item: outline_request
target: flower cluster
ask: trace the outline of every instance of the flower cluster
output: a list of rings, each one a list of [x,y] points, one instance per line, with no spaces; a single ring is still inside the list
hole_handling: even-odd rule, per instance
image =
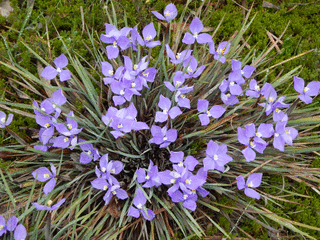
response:
[[[13,232],[14,240],[25,240],[27,236],[27,232],[25,227],[20,223],[19,225],[18,223],[19,219],[17,217],[13,216],[11,217],[6,221],[4,217],[0,215],[0,237],[8,232]]]
[[[127,53],[129,48],[134,52],[141,48],[153,48],[160,45],[160,41],[156,40],[156,31],[152,22],[143,28],[141,36],[138,31],[137,26],[133,28],[125,27],[119,30],[112,24],[105,24],[106,33],[101,35],[101,41],[108,44],[106,47],[108,60],[118,58],[123,64],[117,65],[112,61],[101,62],[101,67],[104,83],[112,93],[113,106],[109,106],[106,113],[100,118],[115,139],[124,138],[129,138],[133,131],[150,130],[148,145],[155,145],[161,149],[168,149],[170,156],[169,168],[160,171],[157,165],[150,159],[148,168],[140,167],[135,171],[136,189],[132,204],[126,216],[137,217],[142,216],[149,221],[155,217],[153,210],[145,207],[149,189],[158,188],[162,185],[168,185],[167,192],[173,202],[181,202],[184,207],[192,211],[196,210],[196,202],[199,195],[204,197],[209,193],[205,189],[205,185],[209,171],[225,172],[225,167],[232,159],[228,153],[227,145],[210,140],[207,144],[206,157],[200,161],[190,155],[184,158],[184,151],[171,151],[169,147],[175,144],[179,130],[174,128],[184,111],[193,107],[189,98],[193,93],[195,87],[189,84],[201,75],[206,67],[199,62],[190,47],[175,54],[169,44],[165,44],[166,53],[169,61],[175,66],[170,78],[162,82],[166,90],[158,94],[154,100],[158,109],[154,111],[154,122],[160,125],[153,125],[149,122],[137,121],[141,117],[138,113],[137,101],[153,83],[158,72],[154,67],[149,67],[149,56],[135,57]],[[273,113],[273,123],[247,124],[243,127],[238,126],[238,141],[245,146],[241,152],[247,162],[254,161],[256,157],[256,152],[262,154],[272,140],[274,148],[284,151],[285,144],[292,145],[292,141],[297,137],[298,132],[295,128],[287,126],[289,117],[282,109],[288,108],[289,104],[284,103],[285,95],[278,98],[277,93],[273,86],[266,82],[261,88],[256,80],[251,78],[256,70],[255,66],[243,65],[239,60],[231,59],[231,70],[219,85],[221,103],[212,105],[209,98],[198,99],[197,112],[202,127],[210,124],[211,119],[220,119],[226,112],[228,107],[235,105],[245,96],[257,99],[257,104],[263,108],[267,116]],[[66,124],[58,121],[62,106],[67,101],[60,88],[54,93],[52,98],[44,100],[39,107],[38,103],[34,102],[37,123],[42,127],[38,136],[43,145],[36,147],[46,151],[48,147],[68,148],[73,149],[79,144],[81,151],[79,163],[88,164],[93,160],[100,163],[95,169],[96,177],[91,183],[92,187],[98,190],[105,191],[103,198],[107,206],[113,195],[121,200],[129,198],[129,194],[123,188],[116,176],[120,176],[125,167],[121,160],[109,160],[110,155],[106,151],[101,158],[98,150],[91,144],[82,139],[77,140],[77,136],[82,130],[78,125],[73,112],[69,112]],[[195,17],[189,26],[190,32],[186,32],[181,42],[187,45],[200,44],[208,44],[209,52],[213,58],[222,64],[226,62],[226,58],[231,46],[229,42],[221,42],[216,49],[210,34],[202,33],[204,27],[200,19]],[[255,173],[249,176],[246,185],[243,176],[237,177],[238,190],[245,188],[245,195],[259,200],[260,196],[254,189],[261,184],[262,173]],[[294,76],[295,89],[300,93],[299,98],[307,103],[312,101],[311,96],[315,96],[319,91],[319,83],[315,81],[304,87],[304,80]],[[51,192],[56,183],[56,171],[51,163],[51,172],[46,168],[42,167],[32,173],[40,182],[48,181],[43,189],[45,194]],[[63,54],[54,61],[58,69],[48,67],[44,69],[42,76],[50,80],[60,73],[61,81],[65,80],[64,74],[61,70],[68,62]],[[151,12],[159,19],[170,23],[177,15],[177,9],[172,3],[165,8],[163,15],[155,11]],[[51,207],[34,204],[38,209],[55,210],[61,202]],[[58,131],[59,136],[54,136],[54,130]],[[266,100],[260,103],[262,97]]]
[[[190,211],[196,211],[198,198],[205,197],[210,193],[205,189],[212,180],[208,175],[215,174],[222,176],[229,170],[228,164],[233,160],[234,153],[230,152],[229,142],[207,134],[206,152],[193,154],[188,148],[192,143],[187,142],[187,134],[208,133],[238,109],[237,103],[248,97],[260,109],[265,119],[251,119],[234,123],[233,130],[237,129],[235,136],[231,141],[238,142],[230,148],[242,153],[240,161],[244,163],[256,160],[268,147],[272,141],[273,147],[281,151],[285,151],[285,144],[292,146],[294,140],[298,135],[298,131],[289,125],[290,113],[287,109],[291,106],[285,100],[286,96],[280,96],[272,85],[253,79],[256,68],[235,59],[228,59],[231,43],[223,41],[216,48],[211,35],[202,32],[204,27],[200,19],[195,17],[189,26],[189,31],[183,36],[182,45],[185,49],[175,50],[168,44],[161,45],[163,52],[169,66],[162,66],[164,74],[156,78],[161,70],[149,66],[151,61],[151,49],[162,44],[157,38],[157,32],[152,22],[144,27],[140,36],[137,26],[133,28],[125,27],[119,30],[113,24],[105,24],[105,34],[100,35],[100,40],[106,44],[107,61],[101,62],[102,79],[108,100],[94,119],[100,121],[97,128],[101,132],[98,139],[90,139],[92,133],[85,126],[77,115],[77,111],[68,104],[67,94],[60,88],[53,93],[51,98],[45,99],[41,102],[33,101],[35,119],[40,128],[39,139],[41,143],[33,148],[42,151],[50,151],[56,149],[78,152],[79,163],[92,168],[91,186],[100,192],[106,206],[113,200],[118,203],[126,199],[127,216],[137,218],[141,216],[145,219],[151,221],[157,213],[151,194],[166,193],[173,203],[178,203]],[[225,73],[216,86],[212,95],[200,94],[200,98],[194,99],[200,89],[193,85],[209,66],[199,60],[195,46],[201,44],[203,49],[208,48],[212,60],[221,66],[229,64]],[[31,204],[38,210],[55,211],[67,200],[61,196],[54,205],[50,199],[55,193],[54,189],[61,181],[55,166],[50,162],[50,170],[46,167],[40,167],[31,173],[34,179],[44,183],[43,191],[47,198]],[[243,190],[246,196],[259,200],[261,196],[254,188],[258,188],[262,181],[263,173],[253,173],[246,179],[242,175],[231,173],[231,177],[236,179],[238,189]],[[50,81],[59,75],[61,83],[72,78],[71,71],[62,69],[68,65],[68,59],[63,54],[54,60],[56,68],[47,66],[40,75]],[[306,85],[303,79],[294,76],[294,87],[299,94],[298,98],[308,105],[319,92],[320,82],[314,81]],[[25,239],[26,231],[22,224],[17,225],[18,219],[12,216],[6,223],[4,218],[0,215],[0,236],[9,231],[14,231],[15,239]],[[163,15],[155,11],[152,13],[160,20],[170,22],[177,16],[177,8],[170,3],[164,10]],[[0,111],[0,128],[8,126],[12,120],[13,115],[9,114],[7,120],[5,113]],[[142,111],[150,106],[154,106],[146,114]],[[183,124],[188,121],[190,128],[184,129]],[[105,138],[113,149],[103,144]],[[202,130],[195,133],[193,125]],[[146,95],[153,104],[146,103]],[[145,51],[150,54],[144,56]],[[128,202],[132,197],[132,204]]]

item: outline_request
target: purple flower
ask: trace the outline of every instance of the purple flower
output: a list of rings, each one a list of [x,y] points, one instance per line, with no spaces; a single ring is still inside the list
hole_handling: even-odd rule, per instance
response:
[[[77,137],[73,135],[69,136],[64,136],[63,135],[56,137],[53,141],[53,145],[51,146],[64,149],[68,147],[72,150],[73,150],[77,143]]]
[[[259,103],[260,106],[265,107],[265,111],[267,116],[273,111],[278,108],[288,108],[290,104],[286,104],[283,102],[285,98],[285,96],[279,97],[280,98],[276,101],[275,101],[277,98],[277,94],[275,90],[272,86],[271,84],[267,83],[262,87],[261,92],[263,96],[264,96],[267,101],[267,103]]]
[[[141,213],[143,217],[147,220],[151,221],[155,216],[154,212],[151,210],[144,207],[146,203],[146,198],[140,188],[138,188],[136,192],[136,194],[132,202],[134,206],[131,206],[128,211],[127,216],[131,216],[137,218],[140,216],[140,212]]]
[[[196,59],[192,56],[191,55],[191,59],[187,61],[184,61],[183,64],[184,67],[187,67],[187,70],[185,75],[183,75],[187,78],[191,78],[189,77],[196,78],[202,73],[205,68],[204,64],[197,69],[197,64],[198,64]],[[197,70],[197,71],[194,70],[198,69]]]
[[[7,232],[7,227],[5,219],[1,214],[0,217],[0,236],[1,236]]]
[[[96,179],[91,182],[92,186],[97,189],[102,190],[107,190],[107,191],[103,198],[105,202],[105,205],[108,205],[113,195],[120,199],[125,199],[129,197],[125,190],[121,189],[119,183],[114,177],[110,177],[107,182],[105,179],[101,178]]]
[[[7,120],[6,119],[6,114],[2,111],[0,111],[0,128],[5,128],[5,126],[7,126],[11,123],[13,118],[13,114],[9,114]]]
[[[123,132],[127,133],[133,130],[137,131],[145,129],[149,129],[149,128],[146,123],[142,122],[138,122],[135,120],[137,115],[137,111],[133,103],[131,103],[129,107],[118,110],[117,109],[113,107],[109,107],[108,111],[107,111],[106,115],[102,116],[102,121],[108,126],[112,127],[115,131],[111,131],[111,134],[116,138],[117,138],[124,135]]]
[[[41,205],[35,202],[34,202],[31,204],[35,206],[37,210],[42,210],[53,211],[57,209],[64,203],[66,199],[64,198],[62,199],[57,203],[53,205],[52,206],[53,201],[51,200],[47,201],[47,205],[49,206],[43,205]]]
[[[199,117],[202,126],[207,125],[208,125],[210,121],[209,117],[212,117],[216,119],[221,117],[224,113],[226,110],[226,109],[219,105],[217,105],[213,106],[209,111],[208,109],[209,103],[207,100],[203,99],[199,99],[198,102],[197,106],[197,110],[200,112],[205,112],[205,114],[200,114]]]
[[[249,84],[249,86],[250,90],[247,90],[246,93],[247,96],[255,98],[259,98],[261,94],[261,90],[255,79],[252,79]]]
[[[178,89],[175,95],[175,100],[181,108],[182,107],[190,109],[190,101],[186,96],[185,94],[193,90],[193,86],[189,87],[187,86],[185,86]]]
[[[170,48],[168,44],[166,44],[166,48],[167,54],[170,58],[170,60],[174,65],[179,64],[186,61],[189,61],[190,55],[191,57],[192,50],[184,50],[180,53],[177,53],[176,56]]]
[[[53,93],[52,98],[45,99],[41,104],[41,110],[48,114],[52,114],[50,113],[56,112],[54,118],[58,118],[61,112],[61,106],[66,103],[67,100],[65,96],[63,95],[62,90],[63,89],[58,89]],[[35,101],[34,104],[37,108],[38,106],[36,102]],[[39,113],[38,110],[37,112]],[[35,111],[36,113],[36,110]]]
[[[81,144],[79,145],[80,147],[84,152],[81,153],[80,156],[79,162],[85,164],[86,164],[92,161],[93,160],[95,161],[100,158],[100,156],[98,151],[95,147],[95,149],[93,149],[93,145],[90,143],[84,143],[86,144]],[[79,143],[85,142],[85,140],[81,139],[79,139]]]
[[[177,138],[177,130],[175,129],[169,129],[168,131],[166,126],[165,126],[162,128],[158,126],[153,125],[151,128],[151,133],[153,137],[149,141],[149,143],[154,143],[161,146],[159,147],[161,148],[163,148],[167,147],[170,143],[174,142]]]
[[[183,43],[188,44],[192,44],[196,41],[200,44],[206,43],[213,42],[213,41],[210,35],[206,33],[200,34],[200,33],[203,29],[203,25],[199,18],[197,17],[195,17],[189,26],[189,28],[192,34],[191,34],[187,32],[182,40]]]
[[[175,184],[167,190],[168,193],[170,197],[179,189],[184,192],[190,194],[197,189],[203,185],[206,181],[203,177],[197,174],[198,175],[193,175],[186,167],[182,167],[178,165],[173,165],[173,167],[175,171],[165,171],[161,173],[159,173],[160,178],[163,184],[167,185],[171,184]]]
[[[221,93],[221,99],[225,105],[230,105],[232,106],[238,103],[239,103],[239,99],[235,96],[230,94],[231,93],[224,94],[226,93]]]
[[[241,175],[236,178],[237,182],[237,186],[239,190],[245,189],[244,191],[246,196],[257,199],[258,201],[260,198],[260,196],[258,192],[251,188],[256,188],[260,186],[262,178],[262,173],[253,173],[248,177],[247,182],[246,184],[244,179],[245,178]]]
[[[228,81],[224,79],[219,87],[219,88],[222,93],[226,93],[229,90],[232,95],[241,95],[242,93],[242,89],[240,85],[237,81],[233,81],[232,78],[230,78],[231,73],[230,73]]]
[[[36,170],[32,172],[33,177],[37,179],[38,181],[43,182],[49,180],[45,185],[43,189],[43,190],[46,195],[52,191],[55,186],[56,182],[56,180],[54,179],[56,176],[56,169],[52,163],[50,163],[50,166],[51,172],[45,167],[41,167]]]
[[[239,142],[245,145],[246,145],[246,147],[242,152],[247,162],[253,161],[255,159],[256,155],[256,154],[253,150],[253,149],[262,154],[267,145],[267,144],[264,140],[260,138],[262,135],[262,133],[267,135],[268,133],[268,137],[271,134],[266,132],[271,131],[269,125],[265,128],[268,130],[264,130],[263,127],[259,128],[260,132],[256,134],[255,130],[255,126],[252,122],[251,124],[245,126],[245,129],[238,127],[238,138]]]
[[[99,165],[101,170],[99,170],[96,166],[96,173],[99,178],[108,179],[109,179],[111,175],[116,175],[120,173],[123,169],[123,163],[119,161],[111,161],[109,162],[108,158],[108,154],[104,154],[100,159]]]
[[[311,96],[316,96],[319,92],[320,86],[320,82],[318,81],[314,81],[310,82],[305,88],[305,83],[303,79],[298,77],[294,76],[294,88],[297,92],[301,94],[300,96],[299,94],[299,99],[305,103],[308,104],[312,102],[312,100]]]
[[[182,87],[181,89],[181,86],[184,82],[186,78],[182,71],[177,71],[176,73],[175,71],[173,78],[173,82],[174,86],[169,82],[168,81],[164,81],[165,86],[171,91],[173,92],[174,91],[180,91],[178,90],[183,89],[187,87]]]
[[[226,61],[226,58],[224,57],[228,52],[231,44],[226,41],[220,43],[216,51],[215,52],[215,47],[213,42],[211,43],[209,43],[209,52],[214,55],[214,59],[215,59],[223,63]]]
[[[141,168],[136,171],[137,179],[138,182],[141,183],[145,183],[142,187],[146,188],[150,188],[154,186],[159,187],[161,184],[160,177],[159,179],[158,172],[158,168],[156,164],[155,166],[151,160],[147,171],[146,170]]]
[[[25,227],[21,224],[20,224],[15,228],[14,235],[14,239],[17,240],[22,240],[26,239],[27,235],[27,232]]]
[[[143,38],[145,40],[139,39],[138,38],[139,43],[141,46],[145,46],[151,48],[152,48],[161,44],[160,41],[152,41],[156,36],[156,31],[154,27],[153,23],[151,23],[144,27],[144,28],[142,32]]]
[[[286,113],[285,113],[279,109],[277,107],[273,113],[273,121],[276,122],[280,121],[282,122],[286,122],[288,121],[288,117]]]
[[[210,140],[207,146],[206,152],[207,156],[203,161],[204,169],[204,171],[212,170],[216,169],[222,172],[225,170],[224,165],[233,160],[232,159],[228,154],[227,156],[227,145],[224,144],[220,145],[211,140]]]
[[[106,28],[106,34],[101,34],[100,39],[103,43],[113,44],[106,47],[108,59],[110,59],[117,58],[119,54],[119,46],[121,50],[124,50],[128,48],[130,43],[130,40],[126,37],[129,32],[130,32],[131,28],[127,27],[122,28],[120,31],[113,25],[109,24],[105,24]]]
[[[114,75],[114,73],[112,65],[108,62],[101,62],[102,72],[105,77],[106,75],[106,78],[103,78],[105,85],[109,84],[113,81],[115,80]]]
[[[158,106],[163,110],[162,112],[158,111],[156,112],[155,121],[156,122],[163,122],[167,121],[169,115],[171,119],[173,119],[177,116],[183,113],[182,112],[177,106],[171,108],[171,103],[170,99],[167,98],[162,95],[160,95]]]
[[[247,78],[250,78],[252,74],[256,68],[252,66],[246,65],[242,70],[241,67],[241,62],[237,60],[233,59],[232,60],[232,71],[237,73],[241,76],[243,76]]]
[[[185,167],[187,170],[192,171],[194,170],[195,166],[199,163],[195,158],[191,156],[187,156],[185,160],[183,160],[184,156],[184,152],[180,151],[181,152],[175,152],[171,151],[170,154],[170,161],[177,164],[178,167]]]
[[[76,135],[82,131],[82,127],[81,129],[78,129],[78,125],[77,121],[74,120],[68,117],[67,118],[67,126],[64,125],[66,124],[56,124],[56,130],[61,134],[65,136],[69,136]],[[74,114],[73,111],[70,111],[68,115],[74,118]]]
[[[195,211],[197,206],[196,204],[197,198],[197,196],[196,191],[192,191],[191,193],[186,192],[182,192],[179,190],[178,190],[171,194],[171,198],[173,202],[182,202],[182,205],[186,208],[192,211]]]
[[[147,88],[149,88],[147,84],[147,82],[154,82],[155,74],[156,76],[157,70],[155,68],[151,67],[149,68],[148,68],[140,73],[139,74],[137,77],[137,79],[141,80],[142,85],[146,87]]]
[[[158,19],[166,21],[169,23],[172,20],[177,16],[177,9],[174,4],[170,3],[171,4],[168,4],[164,10],[164,15],[161,14],[156,11],[151,11]]]
[[[50,80],[54,79],[58,74],[59,72],[60,76],[60,81],[62,82],[70,79],[71,78],[71,74],[69,70],[62,70],[62,68],[66,67],[68,64],[68,60],[64,54],[62,54],[54,60],[54,62],[57,68],[56,69],[50,66],[45,67],[41,74],[41,77],[46,78],[44,79]]]
[[[291,146],[292,146],[292,141],[298,136],[298,132],[295,128],[291,127],[286,127],[287,122],[284,122],[278,121],[276,125],[274,133],[273,146],[277,149],[283,152],[285,143]]]

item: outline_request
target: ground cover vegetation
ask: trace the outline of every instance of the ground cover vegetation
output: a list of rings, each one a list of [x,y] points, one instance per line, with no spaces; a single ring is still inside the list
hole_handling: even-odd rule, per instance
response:
[[[105,3],[101,1],[75,1],[69,5],[61,1],[52,1],[52,5],[33,1],[13,2],[16,8],[22,8],[26,14],[18,15],[14,13],[7,19],[2,18],[1,66],[2,108],[15,115],[10,125],[6,127],[6,116],[2,116],[6,131],[2,131],[2,210],[4,218],[1,223],[9,233],[5,235],[8,239],[25,234],[24,226],[32,238],[98,239],[109,238],[169,238],[198,237],[213,234],[229,237],[243,236],[255,238],[309,237],[317,239],[319,234],[318,167],[320,160],[316,158],[319,143],[317,110],[319,105],[319,97],[314,98],[310,104],[309,83],[319,79],[319,39],[315,30],[317,6],[311,4],[293,5],[279,4],[281,9],[267,9],[256,3],[251,11],[259,11],[246,18],[251,2],[238,6],[231,2],[217,3],[194,1],[184,8],[185,2],[176,2],[178,17],[174,20],[164,11],[169,2],[162,1]],[[129,35],[141,46],[133,45],[128,51],[124,32],[117,33],[111,42],[107,27],[114,31],[138,25]],[[290,19],[290,24],[276,48],[268,40],[277,41]],[[62,106],[49,111],[47,105],[53,102]],[[202,30],[213,36],[212,43],[206,35],[197,34]],[[159,12],[165,18],[159,21],[160,16],[150,10]],[[122,56],[115,49],[117,44],[120,48]],[[135,11],[143,13],[136,19]],[[145,106],[141,105],[141,99],[146,99]],[[192,24],[178,26],[177,22]],[[286,112],[289,118],[278,115]],[[269,54],[264,54],[266,49],[272,49]],[[283,141],[274,141],[279,135]],[[277,97],[286,95],[285,100]]]

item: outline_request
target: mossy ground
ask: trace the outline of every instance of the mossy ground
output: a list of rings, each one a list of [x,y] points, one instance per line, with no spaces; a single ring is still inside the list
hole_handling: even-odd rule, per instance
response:
[[[42,57],[49,61],[64,52],[57,31],[65,42],[68,48],[76,52],[89,62],[93,60],[90,52],[83,44],[90,46],[91,44],[83,28],[85,22],[92,30],[97,30],[99,34],[104,32],[104,23],[108,22],[105,1],[95,0],[54,0],[50,1],[42,0],[36,0],[32,6],[29,1],[11,0],[14,11],[8,18],[0,17],[0,29],[2,38],[0,42],[0,60],[9,59],[11,54],[12,60],[37,75],[36,61],[20,41],[21,40],[28,44]],[[299,76],[307,81],[320,80],[320,23],[319,19],[320,7],[315,4],[309,4],[309,0],[299,1],[300,5],[295,5],[296,0],[282,1],[283,5],[275,0],[268,0],[273,4],[281,6],[281,10],[262,7],[262,1],[256,1],[248,0],[244,7],[248,8],[253,4],[253,13],[257,12],[256,18],[244,36],[250,46],[256,48],[255,57],[270,43],[266,30],[278,37],[290,21],[289,27],[282,38],[283,44],[278,44],[281,54],[273,50],[272,54],[277,55],[272,64],[276,64],[314,48],[314,51],[301,57],[295,59],[282,65],[275,71],[271,71],[268,77],[268,81],[273,81],[279,71],[287,72],[302,64],[303,68]],[[305,185],[285,180],[285,188],[312,197],[307,198],[290,196],[285,199],[300,203],[300,205],[280,201],[282,208],[270,202],[265,207],[292,220],[313,226],[320,227],[320,198],[317,193]],[[244,16],[244,12],[242,8],[234,4],[231,0],[226,0],[219,3],[215,1],[207,6],[212,10],[212,14],[206,16],[205,26],[217,27],[221,19],[225,15],[224,21],[214,37],[216,43],[230,38],[236,30],[240,29]],[[151,0],[147,3],[143,0],[130,1],[126,0],[118,0],[114,10],[119,13],[118,26],[134,26],[138,24],[140,29],[151,21],[157,20],[149,11],[154,10],[162,12],[169,1],[159,1]],[[8,99],[12,101],[24,101],[31,104],[31,100],[20,100],[17,95],[4,94],[5,90],[15,94],[15,90],[8,84],[8,78],[16,78],[8,68],[0,66],[0,92],[1,100]],[[265,239],[269,237],[267,231],[259,224],[249,219],[240,224],[243,229],[256,238]],[[36,127],[36,121],[15,115],[14,120],[10,126],[11,130],[21,134],[27,134],[18,127],[21,126]],[[195,10],[203,2],[199,1],[194,1],[190,4],[188,13],[191,17]],[[272,176],[269,181],[276,186],[282,183],[282,176]],[[230,226],[228,220],[222,215],[219,223],[227,230]],[[185,1],[174,1],[180,14],[183,9]],[[312,230],[302,229],[319,240],[320,233]],[[9,136],[1,130],[0,144]],[[263,189],[268,193],[279,194],[278,189]],[[313,167],[320,167],[320,158],[313,161]],[[218,230],[213,226],[207,234],[215,234]],[[19,89],[26,93],[32,97],[32,93],[24,89]],[[228,204],[228,199],[221,198],[222,203]],[[123,17],[125,11],[127,20]],[[237,3],[242,4],[242,0]]]

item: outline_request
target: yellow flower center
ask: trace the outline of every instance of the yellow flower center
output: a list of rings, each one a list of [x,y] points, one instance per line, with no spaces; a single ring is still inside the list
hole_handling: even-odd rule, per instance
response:
[[[49,174],[44,174],[44,178],[49,178]]]
[[[70,141],[68,140],[70,139],[66,137],[65,139],[64,137],[64,142]]]
[[[185,183],[187,184],[191,184],[191,180],[190,179],[186,179]]]
[[[183,94],[180,95],[181,98],[185,98],[185,95]]]
[[[108,188],[108,186],[106,185],[104,185],[103,190],[107,190]]]
[[[181,53],[177,53],[176,56],[177,60],[178,58],[179,60]]]
[[[250,146],[253,148],[256,146],[252,140],[250,143]]]
[[[285,132],[286,134],[290,134],[290,130],[287,131],[286,129]]]
[[[275,137],[279,137],[279,134],[277,133],[274,134]]]
[[[137,70],[138,66],[139,65],[134,65],[133,68],[135,70]]]
[[[305,87],[303,91],[303,92],[307,93],[306,92],[310,90],[308,87]]]
[[[142,72],[142,75],[146,77],[148,77],[148,74],[150,73],[146,73]]]
[[[117,42],[115,40],[113,43],[114,48],[115,47],[117,46]]]
[[[145,39],[148,41],[152,39],[152,38],[153,37],[149,36]]]
[[[196,190],[192,190],[192,193],[195,194],[196,192]]]
[[[113,70],[109,70],[108,72],[110,76],[111,74],[111,76],[114,75],[114,71]]]
[[[176,179],[173,178],[173,180],[172,178],[170,182],[173,184],[176,182]]]
[[[148,175],[144,178],[147,180],[151,179],[150,178],[150,176]]]
[[[193,71],[189,66],[187,70],[188,70],[188,72],[192,73]]]
[[[115,173],[115,169],[111,169],[110,172],[111,173]]]
[[[169,16],[170,14],[169,10],[168,12],[167,10],[165,13],[166,16]]]
[[[164,138],[163,136],[163,141],[166,141],[167,139],[166,135]]]
[[[112,194],[115,195],[116,195],[116,191],[112,191]]]
[[[1,118],[1,122],[4,123],[5,123],[5,118]]]
[[[218,51],[218,53],[221,52],[219,53],[224,54],[226,50],[225,46],[222,50]]]
[[[71,124],[67,124],[68,129],[71,130],[72,129],[72,125]]]
[[[227,95],[226,93],[227,98],[229,98],[231,96],[229,92]]]
[[[122,124],[117,124],[119,125],[116,127],[121,128],[124,126]]]
[[[275,99],[271,97],[269,99],[270,102],[273,102]]]
[[[2,230],[4,226],[2,225],[0,225],[0,230]]]
[[[214,160],[218,160],[218,155],[215,154],[214,156]]]
[[[48,204],[49,206],[53,203],[52,200],[50,200],[47,202],[47,206]]]
[[[101,170],[102,172],[106,172],[106,168],[104,167],[102,167]]]
[[[88,150],[87,154],[90,155],[91,154],[91,150]]]
[[[47,123],[43,126],[46,128],[50,128],[48,127],[50,126],[49,123]]]
[[[260,88],[257,84],[255,87],[256,92],[257,91],[261,90],[260,89]]]
[[[61,69],[59,67],[55,70],[59,73],[61,72]]]
[[[235,82],[230,82],[230,86],[234,86]]]
[[[183,194],[183,198],[185,201],[188,197],[188,195],[186,193],[184,196]]]
[[[167,114],[168,113],[168,109],[166,107],[163,111],[164,114]]]
[[[183,167],[183,162],[180,161],[178,165],[179,167]]]
[[[197,31],[193,36],[193,37],[197,39],[198,35]]]
[[[140,202],[137,206],[138,209],[142,209],[142,204]]]
[[[248,187],[253,187],[254,186],[252,182],[251,181],[248,185]]]
[[[275,111],[278,113],[282,111],[281,110],[277,108],[276,109]]]
[[[124,95],[125,94],[124,90],[121,90],[120,93],[120,95]]]
[[[256,134],[257,137],[261,138],[262,136],[262,134],[258,132]]]

